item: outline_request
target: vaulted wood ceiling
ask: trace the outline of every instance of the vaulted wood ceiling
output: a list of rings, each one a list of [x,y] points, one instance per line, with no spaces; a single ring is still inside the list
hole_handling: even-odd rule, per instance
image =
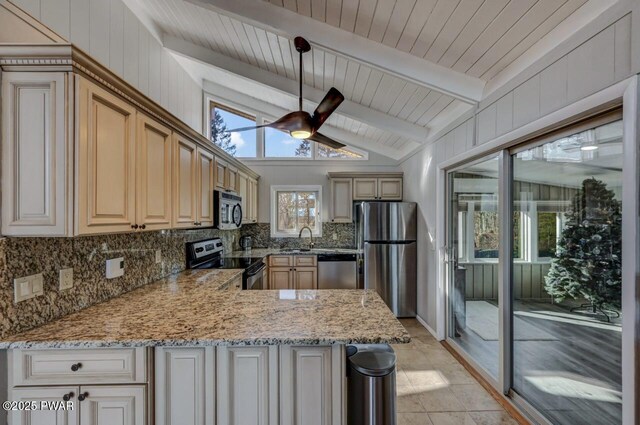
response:
[[[304,84],[313,91],[307,98],[311,103],[319,101],[318,96],[335,85],[348,99],[328,124],[357,136],[359,142],[366,141],[369,149],[398,159],[420,146],[429,133],[440,129],[473,107],[485,82],[494,78],[545,36],[562,25],[569,25],[567,18],[599,0],[138,0],[133,8],[162,35],[164,42],[197,77],[223,84],[237,75],[265,86],[265,90],[243,90],[242,84],[234,84],[238,91],[266,102],[284,104],[294,99],[298,67],[292,32],[298,30],[312,42],[312,51],[304,56]],[[475,87],[476,93],[465,96],[464,87]]]

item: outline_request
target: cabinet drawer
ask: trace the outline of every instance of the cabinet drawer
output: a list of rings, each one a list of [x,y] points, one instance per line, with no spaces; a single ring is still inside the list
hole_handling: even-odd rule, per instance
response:
[[[273,255],[269,257],[269,265],[272,267],[284,267],[293,266],[292,259],[292,257],[290,256]]]
[[[62,349],[40,350],[11,350],[10,355],[10,361],[13,367],[13,385],[71,384],[98,383],[144,383],[146,379],[146,371],[145,352],[144,348],[105,349]]]
[[[317,258],[314,254],[313,256],[294,256],[294,262],[295,266],[304,267],[315,267],[317,264]]]

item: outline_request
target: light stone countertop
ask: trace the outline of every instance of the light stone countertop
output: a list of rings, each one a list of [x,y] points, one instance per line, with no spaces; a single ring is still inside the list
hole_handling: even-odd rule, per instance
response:
[[[219,270],[189,270],[163,279],[28,331],[0,339],[0,349],[17,348],[84,348],[107,347],[158,346],[258,345],[298,344],[302,345],[372,343],[408,343],[411,337],[379,296],[372,290],[327,290],[281,291],[269,290],[243,291],[228,288],[231,281],[243,274],[241,270]]]

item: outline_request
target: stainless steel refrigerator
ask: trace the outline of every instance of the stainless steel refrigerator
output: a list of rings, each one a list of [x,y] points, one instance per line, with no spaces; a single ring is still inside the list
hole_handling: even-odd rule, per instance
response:
[[[416,236],[417,230],[417,209],[415,203],[403,202],[361,202],[354,204],[354,214],[356,226],[356,244],[359,251],[359,287],[375,289],[397,317],[415,317],[417,305],[416,275],[417,249]]]

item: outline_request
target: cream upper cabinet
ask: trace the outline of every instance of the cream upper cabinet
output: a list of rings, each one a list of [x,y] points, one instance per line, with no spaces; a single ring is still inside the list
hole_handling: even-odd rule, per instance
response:
[[[143,230],[154,230],[172,228],[172,133],[169,128],[142,114],[138,114],[137,153],[137,184],[136,198],[137,202],[136,213],[136,224]]]
[[[179,135],[174,133],[174,162],[173,173],[174,177],[173,184],[173,227],[193,227],[197,221],[197,177],[198,161],[196,144],[189,140]]]
[[[251,223],[257,223],[258,219],[258,179],[249,178],[249,183],[250,211],[249,209]]]
[[[227,166],[226,171],[226,179],[225,177],[226,185],[226,190],[238,193],[238,169],[231,166]]]
[[[227,180],[228,175],[227,173],[228,163],[220,158],[216,157],[215,160],[215,183],[216,189],[221,190],[227,190]]]
[[[214,157],[212,153],[201,148],[197,148],[197,152],[198,164],[197,187],[196,191],[197,195],[197,224],[203,226],[212,226],[214,221],[213,212],[213,197],[214,185],[215,163]]]
[[[79,425],[79,411],[78,413],[79,402],[77,398],[79,392],[79,388],[75,386],[59,387],[37,387],[12,389],[10,400],[18,402],[27,402],[31,401],[39,403],[43,401],[52,402],[58,402],[66,400],[73,403],[74,408],[67,410],[29,410],[25,411],[15,410],[9,412],[9,424],[14,425]]]
[[[77,154],[77,209],[76,234],[85,234],[130,231],[136,224],[136,184],[135,180],[136,150],[135,142],[136,132],[136,111],[131,105],[87,80],[80,78],[79,87]]]
[[[385,200],[402,200],[403,196],[403,178],[378,178],[378,199]]]
[[[78,399],[83,398],[80,402],[80,425],[146,425],[146,407],[145,386],[82,386],[79,391]]]
[[[378,178],[353,178],[353,200],[366,200],[377,199],[378,193],[377,191],[378,187]]]
[[[71,74],[57,73],[3,72],[2,77],[2,162],[2,235],[26,235],[67,236],[72,232],[71,209],[68,200],[73,199],[68,184],[73,174],[70,169],[72,162],[67,142],[68,119],[65,99],[68,88],[67,80]]]
[[[238,194],[242,199],[242,207],[243,211],[242,224],[251,223],[250,214],[251,202],[249,192],[249,177],[245,174],[239,171],[238,176]]]
[[[331,222],[340,223],[348,223],[352,222],[353,180],[350,178],[335,178],[331,180],[331,194],[330,217]]]

